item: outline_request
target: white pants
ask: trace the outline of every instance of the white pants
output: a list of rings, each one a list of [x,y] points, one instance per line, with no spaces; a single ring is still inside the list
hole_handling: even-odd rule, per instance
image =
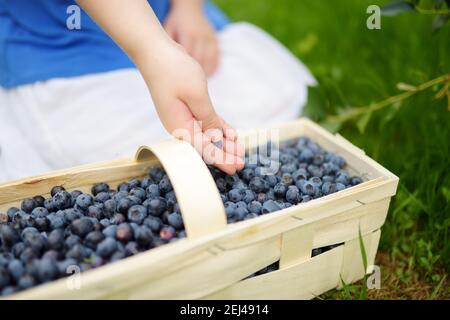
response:
[[[29,176],[76,165],[132,156],[140,145],[157,141],[168,137],[157,115],[147,88],[138,71],[134,69],[121,70],[72,78],[56,79],[23,86],[9,90],[0,89],[0,182]],[[305,66],[269,35],[251,24],[237,23],[229,26],[218,34],[221,51],[221,64],[216,74],[209,79],[210,94],[217,112],[233,126],[242,129],[278,123],[298,117],[307,97],[307,85],[315,85],[315,80]]]

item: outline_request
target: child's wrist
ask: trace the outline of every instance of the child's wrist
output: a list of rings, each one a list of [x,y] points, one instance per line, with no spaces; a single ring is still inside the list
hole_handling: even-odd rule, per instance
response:
[[[184,11],[191,10],[200,11],[202,10],[204,1],[202,0],[171,0],[171,3],[172,9],[179,10],[179,9]]]

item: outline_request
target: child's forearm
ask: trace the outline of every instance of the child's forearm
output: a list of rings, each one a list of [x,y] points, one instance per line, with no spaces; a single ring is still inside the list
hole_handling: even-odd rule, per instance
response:
[[[169,38],[160,24],[152,9],[146,0],[135,0],[131,1],[121,0],[76,0],[83,8],[110,36],[130,57],[137,65],[144,62],[148,63],[149,57],[154,57],[153,61],[155,61],[165,45],[169,40]]]

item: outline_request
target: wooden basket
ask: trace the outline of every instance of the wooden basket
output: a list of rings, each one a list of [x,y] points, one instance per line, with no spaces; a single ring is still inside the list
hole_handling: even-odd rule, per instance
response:
[[[108,182],[114,187],[119,183],[133,177],[143,177],[150,167],[161,164],[171,179],[182,213],[187,233],[187,238],[81,274],[81,286],[77,290],[68,285],[71,277],[39,286],[8,297],[12,299],[309,299],[341,285],[341,279],[349,284],[360,279],[365,275],[359,242],[359,229],[362,233],[369,266],[373,264],[380,236],[380,229],[387,215],[390,199],[396,192],[398,178],[368,157],[359,149],[340,136],[331,134],[307,119],[301,119],[278,127],[281,142],[305,134],[328,151],[335,152],[344,157],[348,164],[347,171],[365,177],[366,181],[361,184],[327,196],[253,219],[233,224],[227,226],[223,205],[213,179],[201,158],[189,144],[175,140],[171,140],[139,149],[135,158],[78,167],[33,178],[0,185],[0,212],[18,204],[25,198],[36,195],[47,195],[52,186],[63,185],[67,190],[77,189],[88,191],[95,182]],[[279,270],[244,280],[248,276],[279,260]],[[338,247],[311,258],[312,249],[341,243]]]

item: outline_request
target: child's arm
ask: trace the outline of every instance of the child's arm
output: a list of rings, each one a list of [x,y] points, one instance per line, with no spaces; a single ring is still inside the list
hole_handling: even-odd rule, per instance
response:
[[[200,65],[166,34],[146,0],[135,0],[131,1],[119,0],[77,0],[85,10],[133,60],[142,74],[149,88],[160,118],[168,132],[177,136],[181,136],[180,129],[188,133],[190,141],[208,163],[214,163],[217,167],[230,174],[243,167],[242,154],[242,149],[236,142],[236,131],[231,128],[216,114],[208,95],[206,77]],[[224,144],[224,151],[214,148],[211,153],[211,129],[219,129],[220,135],[225,137]],[[201,122],[201,129],[197,124]]]
[[[167,32],[173,39],[184,47],[190,55],[198,61],[208,75],[212,75],[217,68],[219,63],[219,48],[215,30],[210,24],[203,11],[203,0],[171,0],[171,8],[164,25]]]

